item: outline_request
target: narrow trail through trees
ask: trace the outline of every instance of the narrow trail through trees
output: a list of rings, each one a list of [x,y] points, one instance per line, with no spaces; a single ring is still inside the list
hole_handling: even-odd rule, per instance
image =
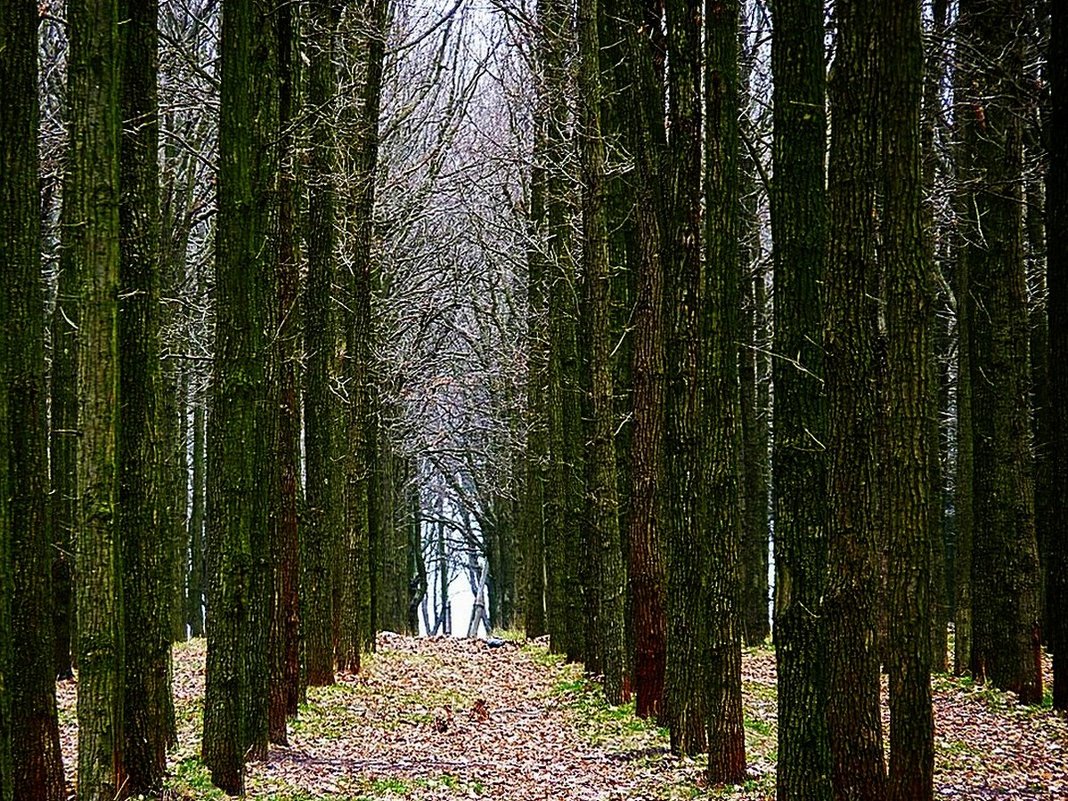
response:
[[[776,733],[774,652],[765,648],[744,651],[743,688],[749,772],[745,785],[709,791],[703,786],[704,760],[670,756],[666,731],[634,717],[633,706],[609,707],[599,687],[586,680],[579,665],[565,663],[539,642],[507,643],[494,648],[479,640],[411,637],[379,634],[377,653],[366,657],[360,675],[341,674],[334,686],[310,688],[308,700],[291,726],[288,747],[272,746],[265,761],[250,763],[246,797],[275,801],[366,801],[370,799],[484,799],[592,801],[712,798],[760,801],[774,798]],[[1016,706],[1008,695],[948,677],[935,678],[936,756],[935,797],[942,799],[1033,799],[1046,801],[1068,797],[1068,721],[1047,708]],[[200,638],[175,647],[174,682],[179,744],[170,756],[168,786],[177,800],[223,801],[199,759],[204,672],[204,643]],[[59,684],[60,721],[65,765],[74,766],[76,680]],[[887,722],[885,679],[882,693],[884,726]]]

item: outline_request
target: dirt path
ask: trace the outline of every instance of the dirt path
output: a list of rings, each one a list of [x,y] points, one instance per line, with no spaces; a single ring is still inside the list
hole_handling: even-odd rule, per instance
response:
[[[489,799],[575,801],[729,798],[739,801],[763,801],[774,797],[775,721],[774,653],[765,649],[746,653],[743,670],[750,779],[743,788],[703,789],[700,763],[669,756],[665,732],[634,718],[630,707],[610,708],[576,666],[564,664],[538,643],[491,648],[481,641],[411,638],[385,634],[360,676],[345,676],[333,687],[312,689],[298,719],[292,723],[288,747],[272,747],[267,761],[249,766],[248,797],[278,801],[363,801],[367,799]],[[1068,799],[1068,724],[1050,710],[1019,708],[1003,695],[939,676],[936,680],[936,797],[943,799]],[[180,745],[172,757],[170,787],[175,798],[215,801],[226,797],[214,790],[197,756],[202,709],[204,646],[198,641],[178,646],[175,656],[175,689]],[[72,769],[76,744],[73,681],[60,687],[64,750],[68,771]]]

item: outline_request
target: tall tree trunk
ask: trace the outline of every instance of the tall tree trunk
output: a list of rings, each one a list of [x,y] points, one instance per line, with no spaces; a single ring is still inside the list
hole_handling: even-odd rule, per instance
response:
[[[969,217],[964,220],[971,291],[972,359],[975,518],[985,523],[975,530],[972,569],[973,628],[972,667],[975,675],[1003,689],[1014,690],[1023,703],[1039,703],[1042,697],[1038,629],[1039,580],[1030,449],[1029,354],[1022,234],[1022,115],[1023,39],[1016,33],[1023,9],[1021,0],[999,5],[985,0],[964,0],[961,5],[959,27],[965,48],[976,61],[970,67],[970,89],[962,122],[971,159]]]
[[[81,299],[79,366],[81,440],[79,447],[80,505],[76,566],[77,594],[81,601],[78,617],[79,702],[78,706],[79,798],[88,801],[113,801],[124,785],[122,684],[124,653],[120,545],[117,529],[119,486],[116,436],[119,422],[119,359],[117,333],[119,273],[119,216],[120,54],[116,0],[94,0],[67,8],[70,43],[68,74],[71,156],[64,211],[70,234],[71,266],[78,276]]]
[[[0,303],[5,329],[0,367],[0,494],[0,581],[3,585],[0,619],[0,798],[53,801],[66,798],[56,708],[52,606],[52,535],[49,518],[45,364],[44,353],[45,303],[42,290],[40,202],[37,141],[40,112],[37,91],[37,8],[32,2],[7,3],[0,12],[0,82],[6,94],[0,114],[0,207],[4,208],[0,231],[0,273],[6,282]]]
[[[547,99],[544,87],[539,85],[536,89],[533,125],[534,133],[529,196],[527,265],[528,269],[526,339],[528,366],[526,392],[527,416],[527,434],[524,458],[526,471],[523,477],[522,535],[523,539],[522,570],[523,626],[528,638],[540,637],[547,632],[545,612],[546,520],[545,515],[548,455],[547,450],[547,416],[548,343],[543,333],[547,316],[547,263],[544,255],[542,238],[546,198],[546,169],[545,164]]]
[[[741,141],[739,131],[740,98],[739,41],[740,1],[708,2],[706,10],[705,121],[705,304],[699,329],[705,351],[705,394],[703,426],[709,451],[704,464],[706,486],[700,489],[707,505],[708,571],[708,603],[709,647],[707,680],[709,784],[742,783],[746,772],[742,702],[739,549],[743,527],[742,440],[737,336],[741,326],[741,208],[739,162]]]
[[[276,319],[274,232],[277,171],[277,88],[274,6],[264,0],[226,0],[222,15],[220,157],[216,246],[216,298],[217,334],[208,448],[207,541],[212,569],[207,625],[208,637],[203,742],[203,756],[216,786],[233,795],[243,792],[245,756],[263,754],[267,741],[267,657],[271,563],[269,550],[272,506],[278,483],[273,469],[276,429],[277,390],[273,336]]]
[[[204,548],[204,522],[206,450],[205,435],[205,404],[203,398],[197,398],[193,403],[192,504],[189,524],[190,568],[187,584],[187,620],[192,637],[204,636],[204,587],[205,571]]]
[[[297,496],[300,444],[297,375],[299,316],[298,298],[299,268],[297,217],[299,201],[299,171],[296,138],[300,84],[300,19],[298,6],[281,4],[277,18],[279,89],[279,121],[280,159],[277,268],[277,311],[279,323],[276,346],[279,375],[279,410],[275,456],[279,480],[275,502],[277,518],[271,544],[271,556],[276,568],[270,631],[269,739],[272,743],[287,744],[286,718],[297,713],[300,686],[299,621],[299,542]]]
[[[1051,494],[1058,506],[1057,517],[1062,527],[1059,537],[1052,537],[1048,552],[1047,585],[1050,631],[1049,640],[1053,654],[1053,705],[1055,709],[1068,710],[1068,539],[1062,526],[1068,517],[1068,140],[1059,133],[1068,130],[1068,10],[1063,3],[1052,3],[1051,9],[1052,20],[1048,59],[1052,100],[1049,172],[1047,178],[1046,202],[1047,206],[1048,300],[1050,392],[1053,424],[1050,460],[1053,468]]]
[[[590,499],[589,543],[597,581],[587,590],[598,596],[598,619],[594,622],[598,636],[605,693],[610,703],[619,705],[629,698],[630,692],[625,643],[624,606],[626,575],[622,559],[618,514],[618,495],[614,434],[615,428],[611,347],[611,266],[609,262],[604,140],[601,119],[602,82],[597,0],[580,0],[577,11],[579,50],[579,74],[581,142],[580,149],[582,183],[583,267],[589,287],[591,400],[593,438],[589,452],[588,492]]]
[[[543,68],[547,108],[546,159],[546,230],[549,357],[547,382],[549,478],[547,486],[546,531],[547,609],[551,648],[574,662],[586,657],[583,579],[584,551],[580,534],[583,511],[583,466],[580,451],[582,433],[578,373],[577,312],[574,301],[575,281],[568,202],[574,188],[569,172],[572,161],[569,157],[568,77],[566,59],[570,33],[570,13],[560,0],[538,0],[538,14],[540,22],[539,61]]]
[[[670,135],[665,176],[672,201],[666,212],[665,245],[666,406],[665,415],[665,538],[667,546],[667,655],[665,687],[665,708],[673,752],[690,754],[705,751],[707,709],[705,690],[707,659],[709,647],[706,603],[705,488],[701,479],[707,450],[703,447],[705,412],[702,386],[705,378],[700,330],[705,297],[700,261],[701,157],[701,3],[697,0],[670,0],[666,5],[669,59],[674,66],[668,74]]]
[[[660,496],[663,475],[664,327],[661,211],[663,205],[658,184],[664,141],[664,89],[654,67],[653,46],[646,25],[651,6],[641,0],[620,0],[618,13],[613,7],[608,11],[622,17],[626,49],[623,63],[627,66],[623,104],[634,112],[639,122],[627,126],[627,145],[635,161],[634,246],[636,251],[630,258],[636,272],[634,282],[636,289],[632,354],[633,398],[633,428],[630,453],[630,508],[628,516],[628,573],[634,641],[634,678],[637,715],[660,720],[664,715],[664,691],[666,656],[666,574]]]
[[[0,801],[14,801],[14,767],[12,749],[12,736],[13,726],[11,694],[7,689],[11,684],[13,663],[11,601],[14,592],[11,549],[9,501],[6,492],[0,494],[0,685],[5,689],[0,694]],[[26,32],[18,30],[17,20],[0,15],[0,73],[5,79],[9,78],[9,59],[21,53],[24,59],[26,50],[18,46],[18,34]],[[0,116],[0,140],[3,156],[0,162],[4,177],[0,179],[0,196],[6,204],[10,202],[10,195],[20,191],[9,182],[18,176],[18,171],[7,155],[13,151],[7,146],[8,118]],[[7,451],[9,440],[7,392],[0,389],[0,448]],[[8,363],[6,331],[0,331],[0,375],[6,376]],[[0,486],[8,486],[8,465],[6,459],[0,459]],[[18,219],[17,213],[7,219]],[[9,233],[6,229],[2,232],[7,237]]]
[[[832,121],[828,189],[828,239],[825,300],[824,357],[828,411],[828,583],[826,594],[830,672],[830,701],[828,709],[835,795],[839,798],[882,800],[887,792],[879,702],[880,666],[876,632],[876,607],[879,591],[875,514],[877,383],[876,348],[879,287],[874,220],[878,139],[873,14],[872,0],[843,0],[834,6],[838,33],[828,97]]]
[[[778,797],[792,799],[827,799],[831,797],[831,762],[827,718],[829,676],[824,605],[828,510],[826,498],[811,488],[826,486],[826,409],[821,387],[822,366],[820,285],[824,270],[826,202],[824,189],[825,95],[823,4],[820,0],[776,0],[772,8],[775,33],[772,42],[774,126],[771,220],[773,242],[775,330],[773,379],[775,396],[773,470],[773,505],[775,525],[775,638],[778,675]]]
[[[334,119],[337,78],[334,64],[339,16],[337,5],[329,0],[318,0],[310,5],[307,86],[307,102],[312,115],[309,166],[306,173],[309,195],[307,238],[308,271],[303,299],[305,368],[304,411],[306,502],[303,528],[301,619],[305,650],[307,684],[314,686],[330,685],[334,682],[332,642],[334,551],[342,539],[342,488],[337,481],[337,407],[331,387],[331,370],[338,332],[331,294],[336,277],[335,240],[337,199],[334,178],[337,162]]]
[[[158,67],[157,2],[133,3],[121,2],[123,24],[120,29],[124,54],[120,180],[120,277],[119,340],[120,407],[118,436],[119,482],[118,522],[122,534],[125,659],[123,752],[127,776],[126,792],[132,795],[157,793],[161,787],[165,768],[170,699],[170,616],[173,611],[169,602],[168,545],[157,523],[158,496],[161,486],[156,457],[159,450],[156,403],[160,390],[160,337],[159,296],[160,258],[157,77]],[[184,604],[177,605],[184,629]]]
[[[920,120],[923,89],[923,47],[920,0],[881,0],[875,26],[880,33],[880,61],[883,215],[881,228],[886,299],[887,359],[886,388],[888,409],[886,451],[885,518],[888,553],[887,594],[889,630],[890,737],[889,798],[893,801],[922,801],[933,798],[934,729],[930,681],[931,666],[929,605],[932,495],[937,489],[929,486],[928,448],[932,445],[928,425],[930,405],[933,264],[928,233],[924,231],[923,184]]]

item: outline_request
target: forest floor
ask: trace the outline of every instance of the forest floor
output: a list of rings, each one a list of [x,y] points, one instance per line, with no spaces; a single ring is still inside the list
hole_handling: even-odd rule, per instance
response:
[[[495,649],[478,640],[403,637],[386,633],[359,675],[343,675],[333,687],[311,689],[297,719],[291,723],[288,747],[272,747],[267,760],[249,766],[248,797],[278,801],[363,801],[371,799],[491,799],[572,801],[634,799],[645,801],[707,798],[761,801],[774,798],[776,733],[774,652],[769,649],[747,649],[743,663],[749,780],[742,786],[709,789],[703,785],[701,761],[670,756],[666,731],[636,718],[632,706],[607,706],[597,685],[584,677],[580,668],[548,653],[543,642],[509,642]],[[1068,722],[1048,707],[1019,708],[1011,696],[941,675],[934,680],[936,728],[936,797],[943,799],[1068,799]],[[204,642],[199,640],[176,646],[174,671],[179,743],[171,757],[169,785],[175,799],[221,801],[197,755],[203,698]],[[70,773],[76,761],[75,682],[60,684],[60,716],[65,763]]]

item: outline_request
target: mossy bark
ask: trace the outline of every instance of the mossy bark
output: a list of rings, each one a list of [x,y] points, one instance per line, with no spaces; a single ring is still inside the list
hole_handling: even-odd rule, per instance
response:
[[[6,90],[0,117],[0,243],[0,271],[5,281],[0,306],[5,332],[0,339],[0,487],[0,653],[0,798],[53,801],[66,798],[56,710],[52,602],[52,534],[49,512],[47,405],[44,346],[45,306],[41,269],[41,235],[37,137],[40,113],[37,91],[37,8],[33,2],[11,2],[0,9],[0,83]],[[69,652],[63,662],[58,669],[69,669]]]

